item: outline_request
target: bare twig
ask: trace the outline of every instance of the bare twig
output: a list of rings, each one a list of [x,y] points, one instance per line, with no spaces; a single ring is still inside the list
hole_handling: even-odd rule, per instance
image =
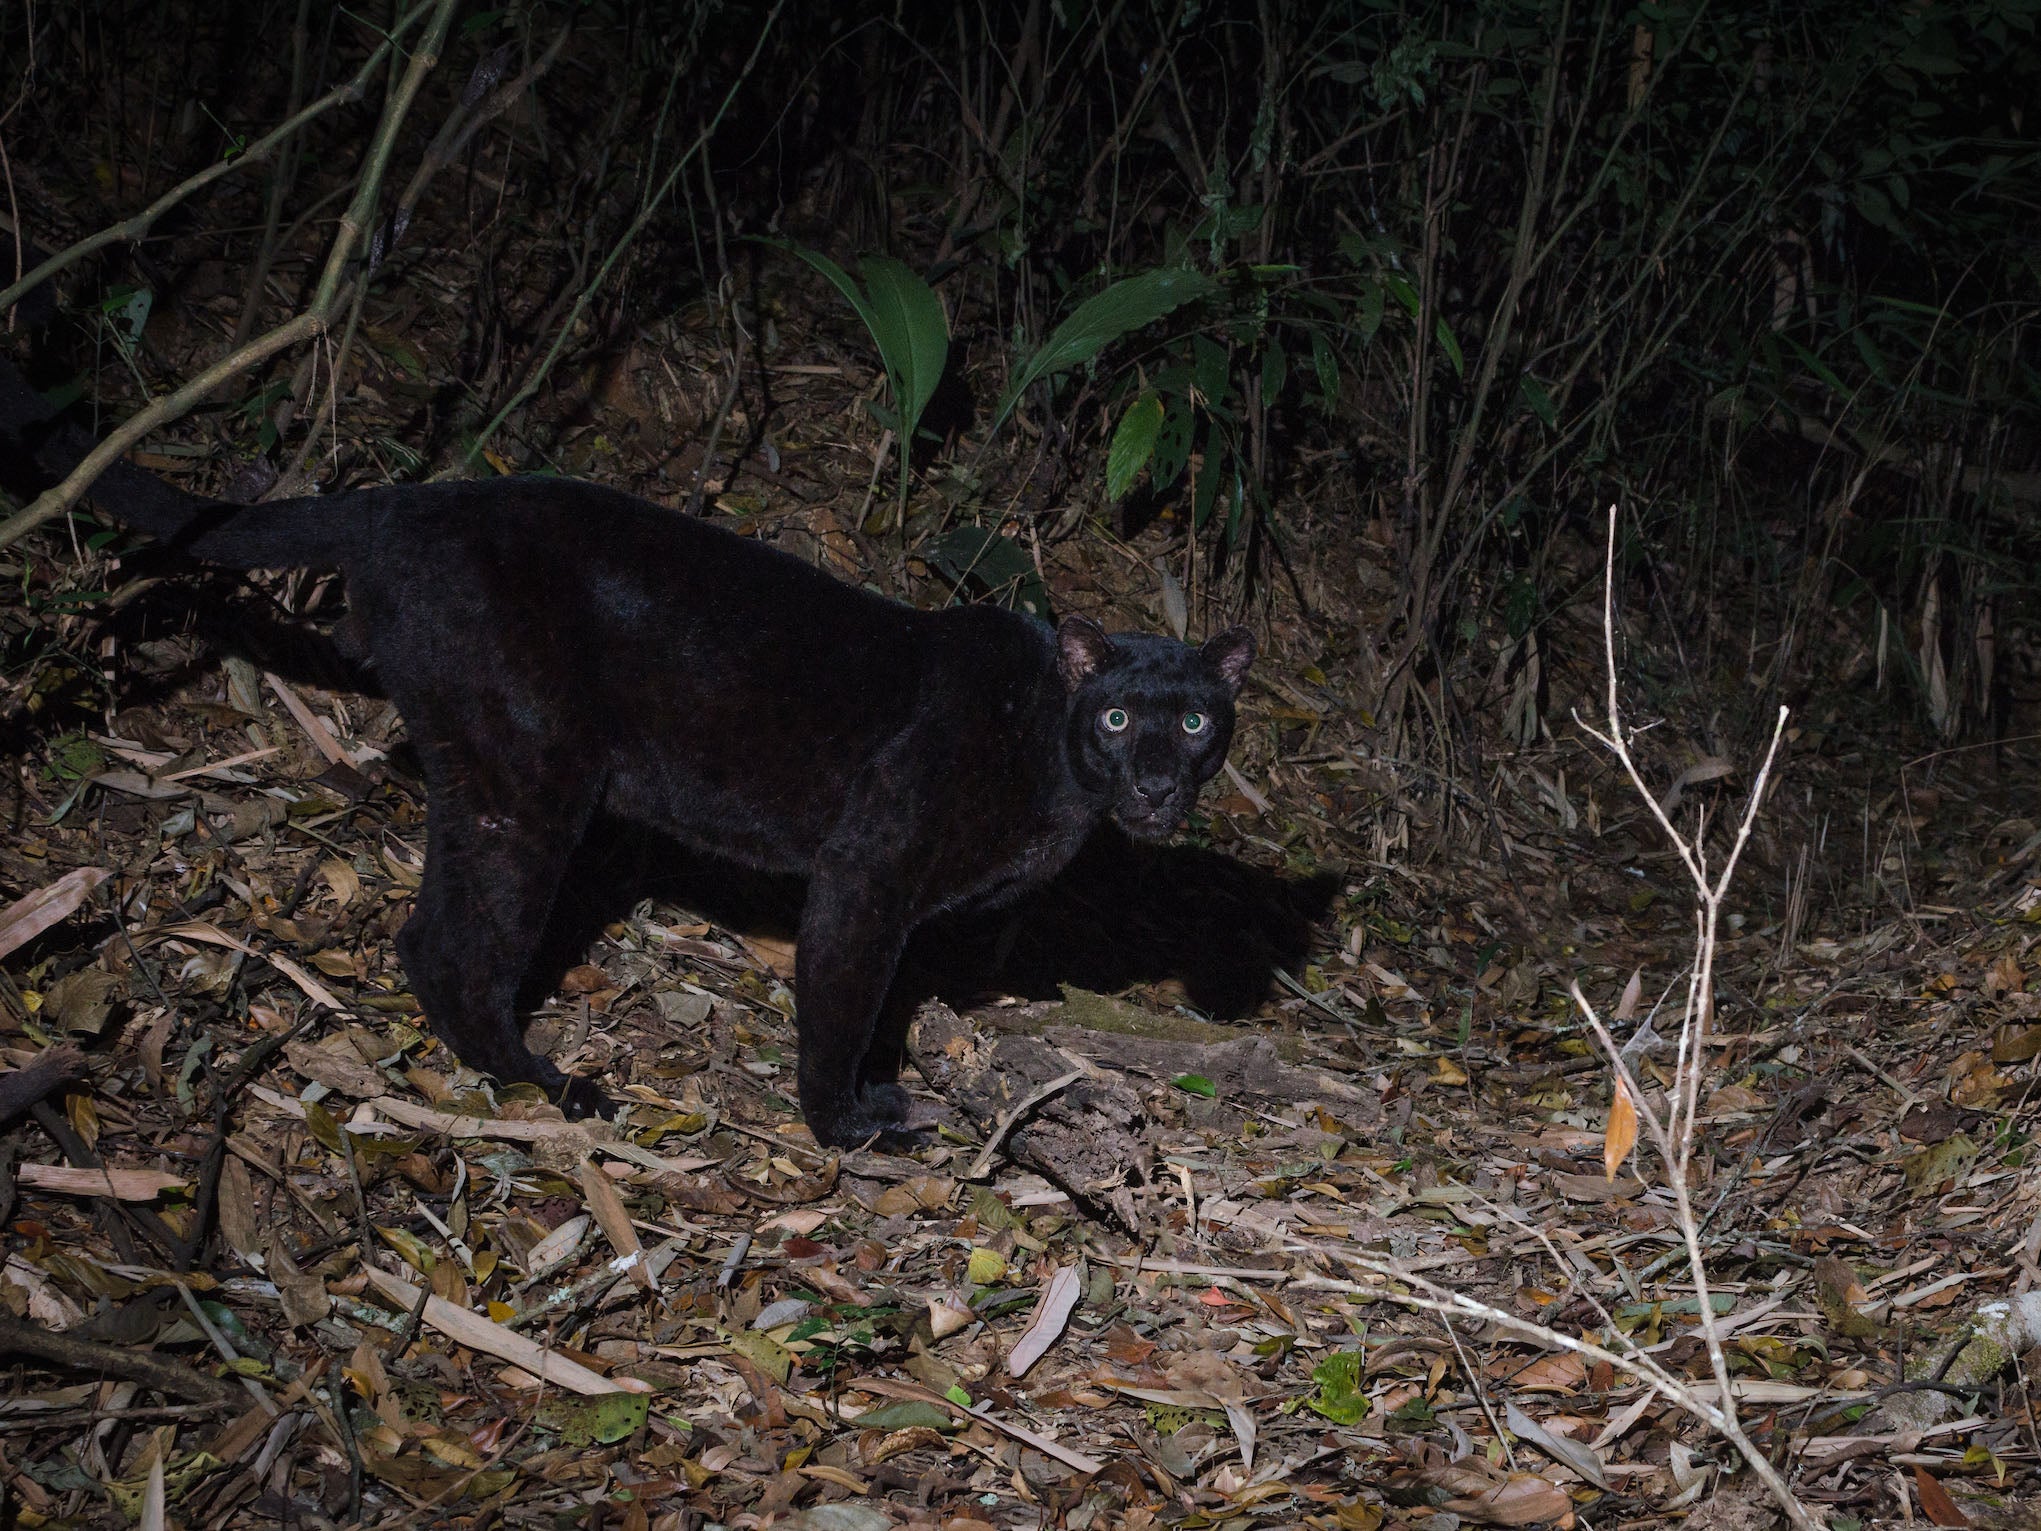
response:
[[[1620,1085],[1625,1090],[1663,1160],[1695,1292],[1699,1324],[1716,1383],[1718,1405],[1704,1418],[1733,1444],[1800,1531],[1820,1531],[1819,1523],[1799,1500],[1768,1458],[1749,1440],[1738,1419],[1722,1335],[1714,1312],[1699,1224],[1689,1190],[1706,1038],[1712,1018],[1712,980],[1722,905],[1768,787],[1789,712],[1780,707],[1772,735],[1722,870],[1711,875],[1704,838],[1705,818],[1690,839],[1675,827],[1654,793],[1646,786],[1629,750],[1622,726],[1613,619],[1616,507],[1610,507],[1605,556],[1603,619],[1607,689],[1606,734],[1583,721],[1580,725],[1619,761],[1641,801],[1660,825],[1689,874],[1696,893],[1697,951],[1680,1025],[1670,1112],[1664,1116],[1650,1104],[1612,1037],[1575,982],[1570,991],[1607,1054]]]

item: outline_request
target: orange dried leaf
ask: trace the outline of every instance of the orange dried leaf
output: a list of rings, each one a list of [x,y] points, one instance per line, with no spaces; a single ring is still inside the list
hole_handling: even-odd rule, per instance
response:
[[[1955,1503],[1940,1482],[1923,1467],[1915,1466],[1916,1488],[1923,1512],[1932,1524],[1945,1527],[1964,1527],[1973,1524]]]
[[[1638,1133],[1638,1121],[1636,1108],[1624,1079],[1618,1075],[1604,1138],[1604,1162],[1606,1179],[1612,1181],[1635,1147]]]

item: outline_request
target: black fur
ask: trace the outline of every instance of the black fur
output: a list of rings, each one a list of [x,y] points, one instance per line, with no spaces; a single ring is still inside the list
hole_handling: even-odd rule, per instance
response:
[[[933,913],[1003,901],[1057,873],[1106,815],[1145,839],[1171,834],[1224,758],[1254,640],[1236,628],[1197,648],[1151,635],[1109,635],[1082,617],[1049,626],[992,606],[921,612],[850,587],[783,553],[647,502],[592,484],[535,477],[378,488],[260,507],[206,504],[124,463],[102,476],[92,495],[110,514],[206,561],[247,568],[310,565],[339,568],[380,680],[406,720],[430,794],[425,877],[398,949],[429,1022],[465,1063],[507,1081],[534,1081],[577,1113],[603,1108],[602,1093],[532,1054],[522,1041],[513,1002],[570,856],[599,808],[757,868],[805,874],[810,883],[798,940],[799,1099],[820,1142],[849,1146],[905,1122],[907,1098],[896,1081],[903,1039],[879,1019],[905,938]],[[85,446],[12,371],[0,381],[0,432],[48,473],[76,461]]]

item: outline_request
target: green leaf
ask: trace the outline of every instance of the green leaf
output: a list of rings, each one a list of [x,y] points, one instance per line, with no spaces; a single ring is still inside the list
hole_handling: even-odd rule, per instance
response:
[[[1370,1401],[1361,1390],[1363,1379],[1362,1352],[1355,1350],[1332,1352],[1313,1368],[1312,1380],[1318,1386],[1315,1395],[1306,1400],[1306,1406],[1336,1424],[1347,1426],[1356,1425],[1369,1411]]]
[[[558,1434],[565,1445],[579,1447],[613,1443],[630,1438],[647,1421],[649,1394],[621,1392],[582,1397],[554,1393],[542,1399],[536,1408],[536,1423]]]
[[[1217,1088],[1210,1079],[1197,1074],[1185,1074],[1173,1078],[1172,1084],[1190,1094],[1206,1098],[1216,1098]]]
[[[1218,425],[1208,420],[1204,438],[1201,466],[1196,479],[1193,497],[1193,527],[1201,532],[1212,514],[1223,471],[1221,448],[1223,444]]]
[[[405,1229],[375,1225],[375,1229],[408,1264],[428,1276],[437,1263],[433,1251],[415,1236]]]
[[[1906,238],[1906,232],[1900,224],[1885,193],[1868,182],[1862,182],[1853,188],[1853,200],[1858,212],[1869,222],[1902,239]]]
[[[310,1133],[322,1146],[335,1153],[347,1153],[347,1144],[340,1127],[329,1111],[318,1102],[310,1102],[304,1106],[304,1119]]]
[[[1164,405],[1154,392],[1144,392],[1128,409],[1119,422],[1109,448],[1107,467],[1107,497],[1114,502],[1124,498],[1151,459],[1164,416]]]
[[[1826,363],[1811,351],[1789,336],[1784,336],[1786,343],[1810,372],[1840,400],[1847,399],[1851,391]]]
[[[1379,330],[1385,307],[1385,289],[1382,283],[1371,283],[1363,289],[1359,328],[1363,341],[1371,341]]]
[[[1328,413],[1336,407],[1340,391],[1340,378],[1335,353],[1322,332],[1315,328],[1311,330],[1312,362],[1322,400],[1321,407]]]
[[[1086,362],[1109,343],[1211,293],[1217,283],[1195,269],[1169,268],[1152,270],[1114,283],[1082,304],[1053,332],[1046,343],[1021,367],[995,409],[991,424],[994,431],[1004,422],[1026,389],[1036,382]]]
[[[1435,335],[1439,344],[1445,351],[1456,375],[1464,378],[1464,358],[1460,345],[1443,316],[1435,320]]]
[[[890,1432],[915,1427],[923,1427],[943,1431],[952,1431],[959,1428],[958,1423],[947,1411],[935,1404],[919,1400],[907,1400],[879,1406],[857,1416],[856,1422],[860,1427],[882,1429]]]
[[[1529,408],[1548,429],[1556,427],[1556,408],[1544,386],[1533,376],[1527,373],[1520,378],[1520,389]]]
[[[1850,330],[1850,337],[1861,359],[1874,378],[1883,383],[1890,383],[1890,374],[1883,356],[1864,328],[1858,327]]]
[[[928,562],[959,588],[968,584],[977,587],[1007,607],[1047,620],[1050,607],[1048,596],[1033,561],[1018,539],[1001,536],[997,531],[966,524],[955,528],[930,543],[923,554]]]
[[[1226,397],[1230,391],[1230,360],[1226,349],[1204,335],[1195,335],[1192,344],[1195,385],[1206,404],[1212,404]]]
[[[859,268],[867,283],[873,315],[872,328],[895,389],[895,403],[901,413],[902,439],[911,440],[921,415],[939,383],[948,358],[949,336],[945,312],[934,290],[907,266],[891,257],[872,255],[862,260]]]
[[[793,1353],[766,1334],[749,1329],[725,1334],[724,1339],[730,1350],[746,1358],[778,1383],[784,1385],[790,1375],[794,1359]]]
[[[830,258],[806,248],[786,243],[785,247],[831,281],[858,315],[872,337],[887,375],[894,405],[896,429],[905,450],[942,375],[948,356],[947,320],[939,300],[929,285],[901,262],[883,255],[866,256],[860,263],[866,290]]]
[[[1156,441],[1151,466],[1151,483],[1157,492],[1166,491],[1180,478],[1188,464],[1194,423],[1193,413],[1187,401],[1180,397],[1172,397]]]
[[[1261,393],[1264,407],[1280,393],[1288,374],[1287,354],[1280,342],[1272,339],[1263,353],[1261,372]]]

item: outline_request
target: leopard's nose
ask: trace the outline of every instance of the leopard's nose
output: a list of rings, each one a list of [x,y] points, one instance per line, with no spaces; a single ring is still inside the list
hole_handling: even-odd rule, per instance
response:
[[[1157,812],[1171,805],[1177,795],[1177,783],[1172,776],[1144,776],[1137,779],[1134,784],[1134,795],[1144,808]]]

